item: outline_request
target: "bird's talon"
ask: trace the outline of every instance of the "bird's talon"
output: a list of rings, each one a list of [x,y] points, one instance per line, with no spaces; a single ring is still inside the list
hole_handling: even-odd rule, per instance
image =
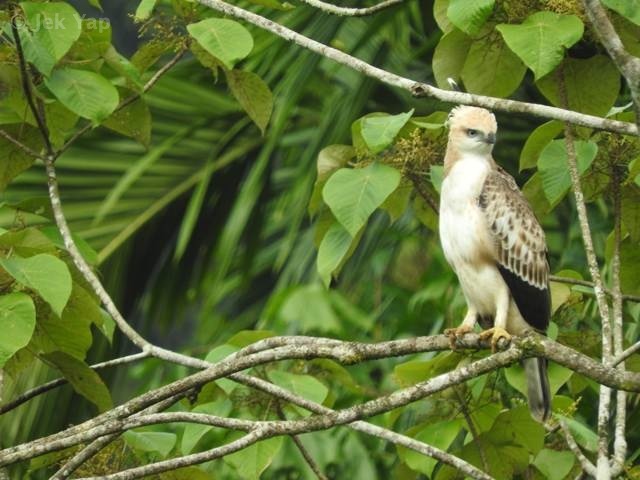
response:
[[[492,352],[494,353],[499,349],[497,348],[504,349],[510,343],[512,336],[504,329],[500,327],[496,327],[483,331],[480,335],[480,339],[485,340],[491,337],[491,342]],[[504,338],[504,342],[500,341]]]
[[[463,337],[467,333],[471,332],[472,330],[471,328],[463,325],[461,327],[445,329],[444,334],[445,336],[449,337],[449,341],[451,350],[456,350],[457,348],[456,343],[458,339]]]

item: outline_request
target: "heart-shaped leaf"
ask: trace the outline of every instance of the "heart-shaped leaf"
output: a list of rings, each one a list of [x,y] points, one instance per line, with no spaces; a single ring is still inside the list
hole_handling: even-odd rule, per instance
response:
[[[521,25],[501,24],[496,27],[509,47],[534,73],[537,80],[552,71],[562,61],[565,49],[570,47],[579,41],[583,34],[584,26],[580,18],[574,15],[563,15],[547,11],[543,11],[532,14]]]
[[[35,329],[36,317],[35,307],[32,300],[28,295],[19,292],[0,295],[0,331],[2,331],[2,335],[0,335],[0,367],[2,367],[11,356],[29,343]]]
[[[253,38],[247,29],[237,22],[232,20],[216,18],[210,18],[187,26],[188,33],[206,50],[222,62],[228,69],[232,69],[236,62],[244,58],[250,53],[253,48]]]
[[[14,257],[0,259],[0,264],[16,281],[33,290],[50,305],[53,311],[60,317],[69,299],[72,288],[72,279],[67,266],[63,261],[50,254],[39,254],[28,258]]]
[[[330,208],[336,218],[353,238],[365,224],[370,216],[399,185],[401,175],[397,170],[391,167],[374,161],[368,167],[352,169],[342,168],[335,172],[328,180],[323,190],[323,199]]]

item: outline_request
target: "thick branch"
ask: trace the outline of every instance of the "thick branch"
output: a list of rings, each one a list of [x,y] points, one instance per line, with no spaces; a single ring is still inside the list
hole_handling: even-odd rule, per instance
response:
[[[212,460],[246,447],[260,440],[274,436],[298,434],[322,430],[350,423],[356,420],[380,414],[408,404],[493,370],[501,366],[510,365],[523,355],[516,347],[472,363],[454,371],[443,374],[426,381],[350,408],[312,417],[302,420],[275,422],[268,422],[235,442],[207,451],[131,469],[103,477],[105,479],[134,479]],[[475,478],[492,478],[479,471]]]
[[[229,376],[242,370],[266,363],[289,359],[330,358],[344,364],[351,364],[371,359],[416,353],[418,344],[426,351],[447,350],[449,346],[449,338],[443,335],[372,344],[345,342],[335,345],[305,343],[279,347],[244,356],[238,356],[226,359],[205,370],[152,391],[146,393],[88,421],[50,436],[0,451],[0,466],[31,458],[38,455],[65,448],[110,433],[128,417],[172,395],[199,387],[216,379]],[[509,350],[491,356],[467,366],[406,389],[395,392],[385,397],[348,409],[356,413],[356,417],[337,416],[336,425],[397,408],[436,392],[528,356],[544,356],[599,382],[616,388],[640,392],[640,374],[633,372],[624,372],[601,364],[580,353],[538,335],[515,340]],[[465,346],[486,347],[475,334],[469,334],[461,343]],[[326,429],[332,425],[324,424]]]
[[[637,125],[631,123],[616,121],[578,113],[559,108],[542,105],[439,89],[425,83],[419,82],[391,73],[367,63],[355,57],[311,39],[266,18],[236,6],[226,3],[221,0],[198,0],[198,3],[223,13],[243,20],[314,52],[389,85],[411,92],[414,96],[429,96],[445,102],[458,104],[473,105],[491,109],[513,113],[522,113],[544,118],[553,119],[577,125],[598,129],[633,135],[640,135],[640,130]]]

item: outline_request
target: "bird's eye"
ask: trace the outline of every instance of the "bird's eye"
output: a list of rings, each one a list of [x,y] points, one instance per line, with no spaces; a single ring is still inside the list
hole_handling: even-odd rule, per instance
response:
[[[474,137],[478,134],[478,130],[472,129],[467,129],[467,135],[470,137]]]

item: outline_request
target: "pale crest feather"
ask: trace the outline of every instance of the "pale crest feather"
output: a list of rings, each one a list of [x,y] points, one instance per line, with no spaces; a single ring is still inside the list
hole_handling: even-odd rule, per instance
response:
[[[496,261],[528,283],[543,290],[548,287],[549,267],[547,259],[547,250],[544,232],[537,220],[527,201],[523,196],[513,178],[499,167],[489,173],[484,183],[479,202],[486,219],[490,231],[495,240],[495,248]]]

